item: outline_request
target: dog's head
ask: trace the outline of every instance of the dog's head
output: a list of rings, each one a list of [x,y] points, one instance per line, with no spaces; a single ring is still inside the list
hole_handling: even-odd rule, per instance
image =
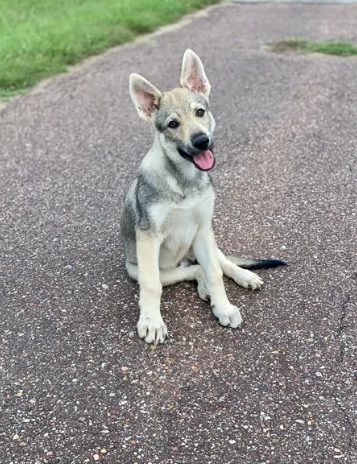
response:
[[[208,98],[210,91],[210,85],[204,71],[202,63],[198,56],[191,50],[187,50],[183,57],[180,81],[180,87],[168,92],[162,93],[152,84],[138,74],[131,74],[129,90],[135,106],[141,118],[151,123],[157,129],[162,144],[167,151],[172,156],[187,160],[203,171],[207,171],[213,168],[215,161],[212,151],[213,147],[213,140],[214,120],[209,110]]]

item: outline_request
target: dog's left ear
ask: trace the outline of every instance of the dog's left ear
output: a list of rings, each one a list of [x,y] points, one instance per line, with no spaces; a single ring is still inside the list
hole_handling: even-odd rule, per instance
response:
[[[181,87],[186,87],[193,92],[202,93],[207,99],[210,92],[210,85],[208,80],[205,74],[203,65],[200,59],[192,50],[188,49],[185,53],[183,57],[181,72],[180,83]]]

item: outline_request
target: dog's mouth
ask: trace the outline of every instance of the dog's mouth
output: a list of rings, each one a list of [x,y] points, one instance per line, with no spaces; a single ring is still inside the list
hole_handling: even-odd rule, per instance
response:
[[[208,171],[212,169],[214,167],[215,163],[215,159],[213,154],[211,150],[206,150],[194,155],[191,155],[179,148],[178,147],[178,151],[181,156],[194,164],[196,168],[202,171]]]

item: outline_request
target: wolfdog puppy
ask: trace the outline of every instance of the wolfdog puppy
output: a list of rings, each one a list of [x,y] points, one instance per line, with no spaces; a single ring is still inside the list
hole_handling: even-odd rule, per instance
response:
[[[213,313],[222,325],[236,328],[241,324],[242,318],[239,309],[228,301],[223,281],[223,274],[234,280],[240,286],[254,290],[260,288],[263,283],[259,276],[248,270],[265,267],[274,267],[285,263],[277,260],[240,259],[225,256],[217,247],[212,226],[212,218],[214,206],[214,192],[209,172],[215,165],[213,150],[213,134],[215,123],[209,107],[210,86],[200,59],[193,51],[187,50],[183,57],[179,87],[164,93],[138,74],[130,74],[130,94],[140,117],[151,124],[154,130],[154,143],[142,162],[139,172],[126,197],[121,223],[121,230],[126,259],[126,267],[130,276],[140,283],[140,317],[137,325],[139,336],[149,343],[163,343],[167,335],[167,329],[160,312],[161,287],[179,282],[197,280],[199,297],[210,301]]]

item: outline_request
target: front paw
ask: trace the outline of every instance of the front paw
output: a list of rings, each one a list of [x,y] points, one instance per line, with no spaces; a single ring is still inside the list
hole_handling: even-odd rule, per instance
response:
[[[263,284],[263,282],[258,275],[248,270],[240,268],[237,268],[236,273],[234,279],[237,284],[246,289],[259,290]]]
[[[160,314],[155,316],[149,315],[141,315],[137,324],[137,328],[139,337],[144,339],[148,344],[154,343],[155,345],[160,343],[164,343],[165,339],[167,336],[167,328]]]
[[[242,324],[242,318],[239,309],[235,306],[230,304],[223,307],[216,305],[212,307],[213,314],[217,317],[221,325],[228,326],[232,328],[236,328]]]

